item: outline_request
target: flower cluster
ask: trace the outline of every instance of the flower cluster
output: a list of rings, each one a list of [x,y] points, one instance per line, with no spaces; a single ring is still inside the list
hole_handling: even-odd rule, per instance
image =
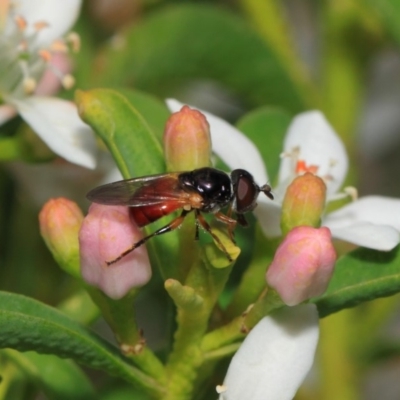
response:
[[[281,235],[280,219],[282,203],[287,187],[295,177],[308,171],[313,171],[324,180],[327,187],[327,203],[341,196],[349,196],[346,192],[340,194],[339,190],[342,186],[348,170],[348,158],[343,143],[320,111],[312,111],[300,114],[294,118],[288,130],[283,146],[277,186],[272,189],[276,200],[272,202],[260,197],[258,206],[254,212],[264,232],[267,237],[277,237]],[[330,228],[333,237],[368,248],[387,251],[392,249],[400,242],[400,219],[392,217],[400,214],[400,200],[379,196],[367,196],[356,200],[333,212],[322,215],[321,225]],[[231,169],[242,168],[251,172],[258,182],[269,182],[266,167],[258,150],[250,140],[238,130],[225,121],[209,113],[203,112],[210,125],[212,138],[213,150]],[[168,100],[167,103],[171,111],[177,111],[183,105],[175,100]]]
[[[311,367],[318,339],[318,315],[315,305],[302,303],[325,292],[332,275],[336,258],[332,237],[350,241],[356,244],[381,250],[389,250],[399,243],[400,220],[389,216],[388,203],[392,211],[400,207],[398,200],[372,196],[353,201],[335,212],[326,214],[326,204],[339,198],[349,198],[354,191],[339,192],[347,171],[348,162],[343,144],[320,112],[309,112],[297,116],[290,126],[284,145],[278,183],[274,190],[275,202],[261,196],[255,214],[266,236],[272,237],[281,236],[282,240],[266,273],[267,290],[277,292],[284,304],[292,306],[262,319],[250,332],[233,358],[223,384],[217,388],[221,400],[262,399],[291,399]],[[143,241],[138,225],[127,207],[92,204],[79,232],[81,275],[87,283],[100,289],[112,302],[108,304],[108,319],[117,326],[110,310],[127,296],[131,290],[147,283],[152,275],[145,245],[134,249],[132,244]],[[209,165],[210,155],[210,133],[214,152],[232,169],[241,168],[249,171],[260,184],[268,182],[265,166],[257,149],[249,139],[221,119],[205,112],[207,122],[201,113],[170,99],[168,104],[174,113],[168,122],[164,138],[168,169],[191,169]],[[42,232],[50,246],[58,249],[59,229],[50,229],[51,219],[64,220],[58,213],[43,211],[41,220]],[[170,279],[181,300],[191,296],[195,305],[201,308],[202,301],[190,286],[184,287],[177,281]],[[69,214],[70,206],[61,201],[59,206]],[[76,228],[76,212],[71,225]],[[185,149],[189,140],[191,151]],[[106,261],[119,260],[111,265]],[[99,306],[105,305],[102,297]],[[128,254],[120,259],[120,253]],[[58,217],[46,218],[47,214]],[[47,209],[54,209],[50,204]],[[181,223],[178,217],[176,224]]]
[[[81,0],[58,1],[46,0],[39,4],[30,0],[21,0],[17,2],[7,0],[2,2],[2,19],[0,23],[0,51],[1,55],[0,64],[0,125],[19,114],[54,152],[71,162],[89,168],[95,168],[95,141],[90,128],[82,122],[73,103],[50,96],[56,92],[60,83],[66,88],[73,86],[74,80],[69,73],[69,62],[66,56],[69,50],[77,50],[79,46],[79,37],[74,33],[64,36],[75,22],[81,6]]]
[[[344,146],[321,112],[313,111],[298,115],[289,127],[284,143],[277,187],[273,190],[276,201],[271,202],[261,196],[254,212],[267,238],[287,235],[278,249],[266,275],[267,283],[276,290],[287,305],[295,305],[325,292],[337,257],[330,236],[359,245],[379,250],[391,250],[400,242],[400,218],[393,218],[393,215],[400,215],[400,200],[371,196],[355,200],[334,212],[325,215],[325,204],[338,198],[352,197],[354,190],[339,191],[347,174],[348,160]],[[273,317],[267,317],[260,321],[247,337],[231,363],[223,385],[217,388],[221,400],[237,400],[249,397],[256,400],[271,399],[292,399],[295,393],[311,366],[318,338],[318,320],[316,310],[312,305],[300,306],[309,317],[303,320],[295,306],[292,316],[284,316],[285,323],[293,323],[292,327],[280,326]],[[266,167],[258,150],[246,136],[223,120],[209,113],[204,112],[210,125],[213,146],[213,150],[231,169],[242,168],[251,172],[258,182],[268,182]],[[182,105],[175,100],[167,100],[170,111],[178,111]]]

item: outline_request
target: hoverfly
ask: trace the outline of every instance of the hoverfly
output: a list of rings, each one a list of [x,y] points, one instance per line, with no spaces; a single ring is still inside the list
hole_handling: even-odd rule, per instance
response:
[[[155,236],[163,234],[179,228],[188,214],[194,211],[196,222],[196,240],[199,236],[199,226],[209,233],[230,261],[232,260],[224,245],[214,233],[202,213],[212,213],[216,219],[227,225],[229,237],[234,244],[234,229],[237,223],[242,226],[248,226],[244,214],[256,208],[256,201],[260,192],[273,199],[270,186],[266,184],[260,187],[256,184],[252,175],[248,172],[242,169],[233,170],[229,175],[221,170],[205,167],[191,171],[161,174],[124,180],[100,186],[90,191],[87,195],[88,200],[99,204],[128,206],[131,218],[139,227],[143,227],[177,210],[181,210],[180,215],[164,226],[134,244],[116,258],[106,263],[111,265]],[[220,212],[224,207],[228,207],[227,214]],[[231,216],[233,212],[236,219]]]

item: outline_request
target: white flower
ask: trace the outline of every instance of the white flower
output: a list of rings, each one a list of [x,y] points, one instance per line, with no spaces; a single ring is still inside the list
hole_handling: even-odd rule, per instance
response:
[[[312,365],[319,335],[318,328],[318,314],[315,305],[309,304],[294,307],[283,310],[277,314],[263,318],[248,335],[230,363],[223,385],[219,387],[220,400],[241,400],[245,399],[258,400],[291,400],[310,369]]]
[[[273,237],[280,235],[280,215],[281,203],[287,186],[297,174],[310,170],[325,180],[327,187],[327,201],[341,196],[338,192],[342,185],[348,170],[348,158],[342,142],[322,114],[317,111],[303,113],[294,118],[289,128],[283,145],[282,160],[280,167],[277,186],[273,191],[276,200],[272,201],[261,195],[258,200],[258,206],[254,212],[266,236]],[[400,241],[400,200],[378,196],[365,196],[323,217],[322,225],[330,229],[333,237],[372,249],[388,251],[394,248]],[[265,165],[258,150],[246,136],[225,121],[207,112],[202,111],[206,115],[211,131],[213,150],[231,169],[242,168],[249,171],[260,185],[269,182]],[[183,105],[175,100],[168,100],[167,105],[173,113]]]
[[[52,97],[40,96],[34,94],[36,86],[47,68],[51,68],[65,87],[69,87],[73,82],[73,78],[69,74],[65,74],[51,65],[52,57],[57,53],[68,51],[69,45],[74,46],[77,42],[77,36],[69,36],[69,40],[61,38],[71,27],[77,18],[81,4],[81,0],[20,0],[14,1],[2,1],[0,23],[0,105],[0,126],[18,113],[53,151],[73,163],[94,169],[95,163],[95,140],[90,128],[80,120],[74,103]]]

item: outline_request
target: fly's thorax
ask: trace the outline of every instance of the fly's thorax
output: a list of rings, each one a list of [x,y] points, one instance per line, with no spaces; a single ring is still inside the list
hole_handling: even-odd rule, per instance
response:
[[[233,188],[229,175],[222,171],[212,168],[206,167],[188,172],[181,173],[179,176],[179,183],[184,190],[190,193],[195,193],[201,196],[202,200],[202,204],[201,211],[208,212],[216,212],[233,201]]]

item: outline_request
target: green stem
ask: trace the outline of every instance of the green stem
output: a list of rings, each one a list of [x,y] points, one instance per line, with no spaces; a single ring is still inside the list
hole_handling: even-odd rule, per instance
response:
[[[255,303],[265,288],[265,276],[268,266],[272,260],[280,239],[278,240],[266,240],[264,235],[258,223],[257,225],[255,235],[255,243],[253,255],[251,262],[249,266],[244,273],[240,283],[234,294],[231,302],[224,315],[225,320],[229,320],[239,315],[245,311],[249,305]]]
[[[120,300],[112,300],[99,290],[89,286],[87,289],[92,299],[102,311],[103,316],[114,332],[123,354],[134,362],[144,373],[157,380],[159,384],[165,384],[165,369],[161,362],[147,346],[140,330],[137,326],[134,316],[133,300],[138,292],[134,290]]]
[[[168,384],[167,395],[163,400],[190,400],[199,368],[203,362],[204,358],[201,347],[202,339],[207,329],[210,315],[231,271],[231,267],[219,269],[214,268],[204,254],[203,259],[198,259],[189,272],[184,287],[179,282],[170,280],[166,282],[166,289],[178,307],[177,318],[178,327],[175,336],[174,347],[167,364]]]
[[[229,356],[233,355],[239,348],[241,344],[242,343],[236,343],[222,347],[218,349],[204,354],[204,362],[208,362],[216,360],[220,360]]]
[[[284,305],[276,292],[271,289],[265,289],[264,293],[263,293],[254,305],[245,313],[237,317],[227,324],[205,335],[202,341],[201,347],[203,352],[208,352],[216,350],[224,346],[226,346],[238,340],[243,339],[250,330],[264,317],[276,309],[283,307]]]
[[[185,217],[185,221],[179,230],[179,248],[180,248],[178,264],[178,275],[180,280],[184,282],[186,279],[188,274],[192,267],[190,260],[199,260],[200,255],[200,251],[199,242],[195,240],[195,233],[196,225],[195,216],[193,212]]]

